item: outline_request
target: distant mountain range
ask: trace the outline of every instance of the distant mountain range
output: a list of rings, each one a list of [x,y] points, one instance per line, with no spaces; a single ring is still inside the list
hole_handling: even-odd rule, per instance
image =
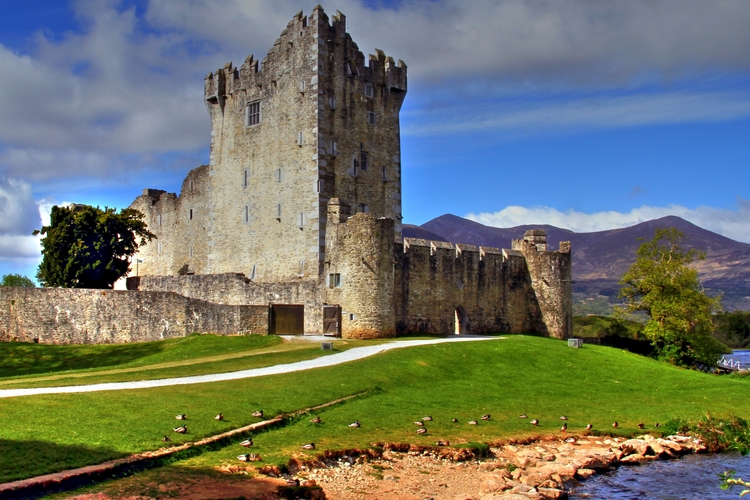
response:
[[[447,213],[420,226],[404,225],[403,236],[510,249],[512,239],[521,238],[527,229],[542,229],[547,232],[549,249],[557,249],[559,241],[570,241],[572,248],[574,291],[578,299],[591,301],[598,296],[614,301],[619,286],[617,281],[634,261],[636,251],[642,242],[639,238],[651,239],[656,228],[673,227],[683,232],[685,236],[684,245],[706,251],[706,259],[695,263],[703,285],[711,295],[722,292],[724,296],[723,303],[726,310],[750,310],[750,244],[738,242],[699,227],[679,217],[671,216],[645,222],[625,228],[587,233],[578,233],[548,225],[526,225],[509,228],[491,227]]]

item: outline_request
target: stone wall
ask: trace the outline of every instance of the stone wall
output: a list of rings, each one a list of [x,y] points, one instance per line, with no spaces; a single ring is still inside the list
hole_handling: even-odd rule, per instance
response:
[[[76,289],[0,287],[0,341],[20,341],[62,344],[104,344],[148,341],[185,336],[194,332],[225,334],[268,334],[268,306],[222,305],[189,298],[168,292],[146,292]]]
[[[322,302],[320,294],[321,287],[317,281],[299,280],[276,283],[260,283],[249,280],[245,275],[238,273],[225,273],[223,274],[175,276],[150,276],[132,277],[127,279],[127,289],[132,290],[173,292],[183,296],[218,304],[267,306],[271,304],[301,304],[305,306],[305,332],[320,332],[322,327]]]

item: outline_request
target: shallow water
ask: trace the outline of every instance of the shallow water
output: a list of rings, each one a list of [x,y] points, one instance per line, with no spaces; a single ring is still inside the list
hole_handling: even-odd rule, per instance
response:
[[[747,369],[750,368],[750,350],[746,350],[734,350],[731,355],[724,356],[728,359],[731,359],[740,362],[743,369]]]
[[[633,500],[648,499],[669,500],[738,499],[740,490],[737,486],[734,490],[724,491],[720,489],[719,474],[729,470],[737,470],[736,476],[750,481],[750,456],[744,457],[737,453],[724,453],[722,454],[690,455],[680,459],[650,462],[639,466],[621,466],[615,472],[593,476],[587,480],[570,495],[570,499],[618,499]]]

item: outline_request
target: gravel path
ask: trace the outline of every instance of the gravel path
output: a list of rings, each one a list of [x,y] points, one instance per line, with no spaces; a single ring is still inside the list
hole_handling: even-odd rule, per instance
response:
[[[0,390],[0,398],[48,394],[75,393],[149,388],[223,381],[274,375],[331,366],[361,359],[386,351],[399,348],[436,344],[450,342],[462,342],[498,339],[498,337],[474,336],[458,336],[441,339],[398,341],[390,343],[349,349],[343,352],[304,361],[226,373],[163,379],[73,386]]]

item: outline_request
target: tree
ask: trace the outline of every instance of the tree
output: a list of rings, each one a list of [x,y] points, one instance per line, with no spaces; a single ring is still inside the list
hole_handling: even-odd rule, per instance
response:
[[[730,347],[735,348],[744,348],[750,344],[750,313],[743,311],[736,311],[732,312],[723,312],[714,316],[714,326],[713,335],[716,339]]]
[[[2,281],[0,282],[0,286],[13,287],[24,287],[33,288],[37,286],[32,280],[25,276],[18,274],[7,274],[2,277]]]
[[[642,333],[654,346],[658,358],[683,366],[693,366],[698,363],[713,367],[726,347],[711,337],[713,312],[720,309],[720,298],[713,298],[706,295],[699,281],[697,271],[687,266],[696,259],[703,259],[705,255],[693,249],[686,250],[682,247],[683,233],[673,228],[656,229],[654,238],[643,243],[637,251],[636,261],[622,277],[619,284],[624,285],[619,294],[625,301],[628,312],[644,311],[651,317],[645,325]]]
[[[41,241],[43,259],[38,269],[37,279],[45,287],[96,288],[102,289],[111,288],[116,281],[130,271],[128,256],[132,256],[138,248],[155,237],[148,229],[143,219],[143,214],[132,208],[122,209],[119,213],[110,208],[101,209],[85,205],[71,205],[67,207],[52,206],[50,225],[34,231],[35,235],[40,234],[45,235]]]

